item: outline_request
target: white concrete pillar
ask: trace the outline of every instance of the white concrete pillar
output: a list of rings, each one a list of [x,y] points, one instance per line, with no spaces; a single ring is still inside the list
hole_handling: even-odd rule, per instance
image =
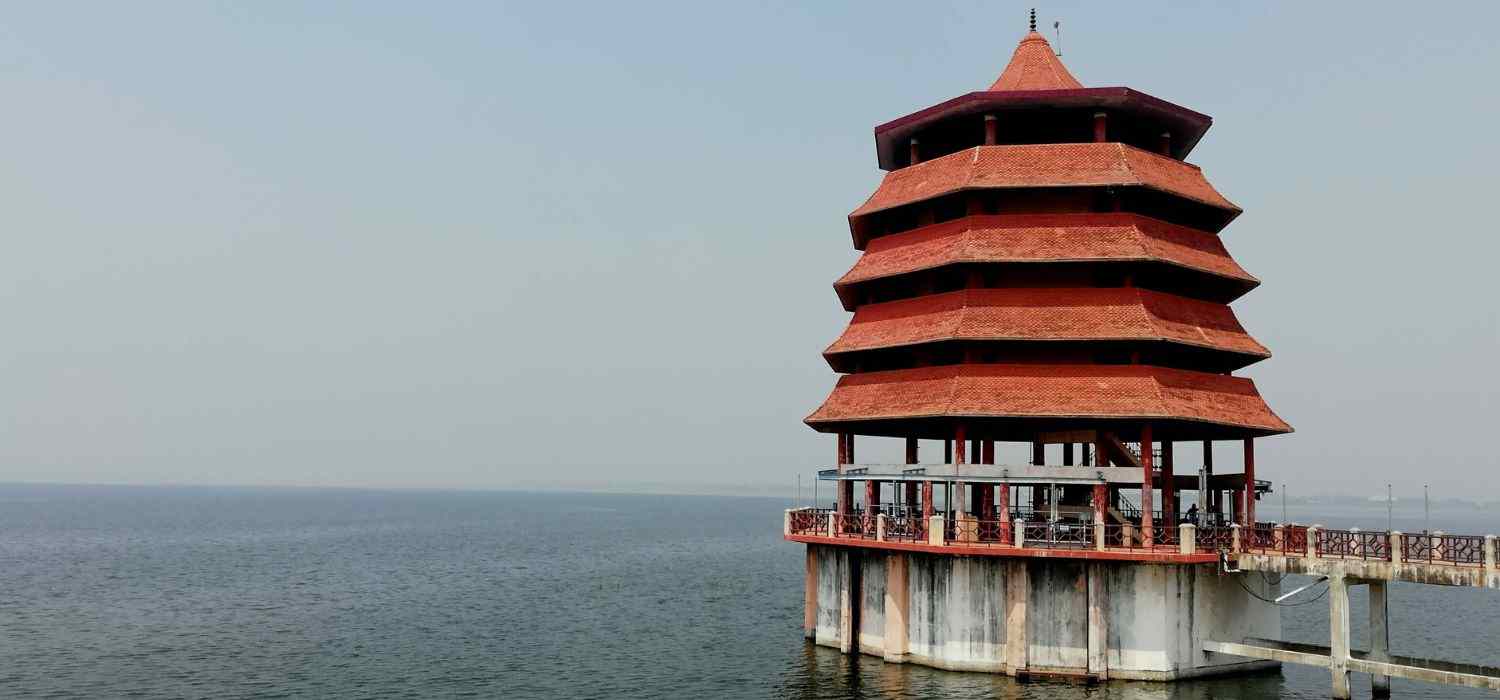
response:
[[[783,533],[784,537],[791,535],[791,523],[790,525],[792,509],[786,509],[784,512]]]
[[[1099,563],[1091,563],[1086,567],[1088,604],[1087,659],[1087,672],[1100,681],[1108,679],[1108,620],[1109,598],[1107,588],[1107,564]]]
[[[1232,536],[1231,551],[1237,553],[1241,552],[1242,531],[1239,523],[1232,523],[1231,528]]]
[[[932,515],[928,520],[928,544],[931,546],[944,546],[944,534],[945,524],[943,515]]]
[[[1331,697],[1340,700],[1348,700],[1352,698],[1350,684],[1350,674],[1347,663],[1350,656],[1350,631],[1348,585],[1341,571],[1329,576],[1330,644],[1330,670],[1332,678],[1332,686]]]
[[[1016,519],[1014,524],[1015,547],[1025,547],[1025,521],[1022,519]]]
[[[1391,552],[1391,560],[1393,568],[1399,566],[1403,563],[1403,533],[1396,531],[1390,531],[1389,536],[1390,540],[1389,544]]]
[[[903,663],[909,651],[908,618],[909,597],[908,592],[908,565],[909,557],[903,553],[889,553],[886,557],[886,584],[884,604],[884,618],[885,624],[883,644],[883,657],[886,662]]]
[[[1094,549],[1097,551],[1105,551],[1106,525],[1102,522],[1095,522],[1093,526],[1094,540]]]
[[[1184,523],[1179,526],[1179,554],[1190,554],[1196,553],[1196,527],[1190,523]]]
[[[1308,526],[1306,533],[1306,545],[1305,558],[1310,559],[1318,559],[1316,543],[1317,534],[1320,529],[1318,525]]]
[[[827,530],[829,538],[837,535],[836,527],[837,523],[836,515],[834,512],[830,512],[827,516],[828,529]]]
[[[1370,660],[1389,662],[1388,585],[1385,580],[1368,582],[1369,600]],[[1390,677],[1385,675],[1371,674],[1372,698],[1390,697]]]
[[[886,538],[887,517],[883,512],[876,515],[877,524],[876,541],[883,542]]]
[[[1493,535],[1486,535],[1484,542],[1484,549],[1483,553],[1484,561],[1484,567],[1489,570],[1494,571],[1497,567],[1497,559],[1500,559],[1500,553],[1497,553],[1497,538]]]

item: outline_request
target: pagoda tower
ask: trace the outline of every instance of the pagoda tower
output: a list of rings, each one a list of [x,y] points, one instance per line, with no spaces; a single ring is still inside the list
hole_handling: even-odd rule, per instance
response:
[[[1292,431],[1266,404],[1251,380],[1232,373],[1270,356],[1245,330],[1228,304],[1260,284],[1230,257],[1219,234],[1241,211],[1185,160],[1212,122],[1208,116],[1124,87],[1084,88],[1034,27],[1028,31],[994,84],[875,127],[877,159],[886,174],[875,192],[848,217],[853,246],[863,254],[833,288],[853,320],[823,354],[839,382],[805,423],[837,437],[836,464],[818,477],[836,484],[832,508],[788,511],[786,537],[808,543],[806,631],[820,643],[936,666],[977,670],[1166,679],[1246,668],[1240,659],[1216,658],[1178,643],[1182,629],[1138,630],[1144,648],[1107,624],[1111,608],[1151,609],[1151,626],[1186,615],[1194,624],[1250,627],[1273,638],[1280,625],[1275,609],[1244,591],[1214,583],[1215,547],[1255,528],[1255,499],[1269,487],[1254,478],[1254,439]],[[974,575],[998,587],[993,599],[1023,596],[1052,613],[1076,606],[1078,620],[1026,621],[1026,603],[1012,600],[1007,608],[955,596],[955,585],[976,592]],[[906,465],[862,465],[855,460],[856,435],[905,439]],[[1214,472],[1214,444],[1228,441],[1244,451],[1243,473]],[[1187,441],[1202,443],[1204,464],[1178,470],[1172,445]],[[1183,585],[1215,604],[1223,619],[1180,609]],[[995,442],[1030,445],[1026,464],[996,465]],[[923,440],[941,444],[942,461],[919,459]],[[1196,497],[1191,513],[1180,507],[1184,491]],[[884,591],[883,609],[869,606],[876,589]],[[914,590],[920,568],[926,593]]]

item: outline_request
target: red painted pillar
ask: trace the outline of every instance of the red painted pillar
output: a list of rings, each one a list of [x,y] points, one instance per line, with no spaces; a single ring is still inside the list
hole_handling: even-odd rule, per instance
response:
[[[929,480],[921,482],[921,495],[922,509],[925,527],[926,522],[932,515],[934,510],[933,505],[933,482]]]
[[[984,140],[984,145],[996,145],[998,142],[998,117],[994,115],[984,115],[984,122],[985,133]]]
[[[1203,459],[1205,471],[1209,485],[1207,494],[1199,494],[1200,509],[1207,508],[1208,512],[1217,514],[1222,513],[1222,504],[1218,489],[1213,486],[1213,460],[1212,441],[1207,440],[1203,442]]]
[[[1152,433],[1150,423],[1142,427],[1140,444],[1143,475],[1140,506],[1142,511],[1141,528],[1143,543],[1152,543],[1154,534],[1153,511],[1154,444],[1152,440]]]
[[[1174,479],[1173,443],[1165,440],[1162,444],[1162,463],[1161,467],[1162,479],[1162,506],[1164,523],[1169,527],[1173,527],[1177,522],[1177,492]]]
[[[1002,542],[1013,543],[1012,534],[1010,496],[1011,486],[1007,483],[1002,482],[999,486],[999,493],[998,518],[1000,522],[1000,537]]]
[[[963,423],[959,423],[955,428],[954,442],[955,448],[954,462],[955,466],[955,473],[959,475],[955,480],[953,504],[949,506],[950,518],[955,517],[957,513],[962,512],[966,501],[965,484],[961,480],[962,468],[967,462],[967,448],[966,427]]]
[[[993,440],[984,440],[982,446],[981,463],[988,465],[995,465],[995,451],[994,453],[995,444]]]
[[[1093,129],[1094,141],[1102,143],[1107,141],[1107,115],[1103,112],[1098,112],[1093,115]]]
[[[915,511],[918,500],[918,484],[913,481],[907,481],[904,488],[905,496],[905,507],[908,513]],[[906,438],[905,464],[913,465],[918,463],[918,440],[914,438]]]
[[[865,484],[865,522],[866,532],[873,532],[879,512],[880,489],[878,481],[866,479]]]
[[[1094,513],[1094,518],[1096,523],[1106,523],[1108,491],[1106,482],[1100,482],[1093,485],[1092,497]]]
[[[1246,527],[1254,526],[1255,521],[1255,470],[1254,443],[1252,438],[1245,438],[1244,443],[1244,470],[1245,474],[1244,497],[1244,506],[1242,510],[1244,521],[1242,525]]]
[[[1034,485],[1031,488],[1033,517],[1047,509],[1047,489]],[[1032,444],[1032,455],[1031,464],[1036,465],[1042,465],[1045,461],[1045,447],[1043,443],[1035,441]]]
[[[840,480],[836,482],[836,512],[840,515],[848,514],[849,509],[849,494],[845,487],[847,482]],[[837,436],[837,444],[836,469],[839,474],[843,474],[847,461],[847,445],[846,434],[840,432]]]

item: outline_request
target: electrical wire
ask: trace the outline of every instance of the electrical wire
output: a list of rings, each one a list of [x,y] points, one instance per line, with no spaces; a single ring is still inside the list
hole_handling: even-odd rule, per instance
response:
[[[1283,603],[1260,595],[1247,587],[1237,575],[1234,579],[1238,585],[1253,597],[1272,604],[1284,607],[1296,607],[1309,604],[1316,602],[1326,595],[1329,589],[1326,586],[1321,593],[1317,596],[1308,600],[1296,603]],[[1326,579],[1322,582],[1326,584]]]

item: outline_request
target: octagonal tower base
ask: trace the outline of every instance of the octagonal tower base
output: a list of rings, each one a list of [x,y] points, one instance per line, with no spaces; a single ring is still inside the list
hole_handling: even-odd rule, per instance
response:
[[[1201,651],[1204,639],[1280,638],[1280,611],[1270,600],[1279,595],[1279,585],[1262,576],[1225,576],[1210,564],[1178,564],[1055,558],[962,556],[808,544],[804,633],[820,645],[882,657],[887,662],[920,664],[949,670],[1002,673],[1014,676],[1062,676],[1163,681],[1276,668],[1277,662],[1255,661]]]

